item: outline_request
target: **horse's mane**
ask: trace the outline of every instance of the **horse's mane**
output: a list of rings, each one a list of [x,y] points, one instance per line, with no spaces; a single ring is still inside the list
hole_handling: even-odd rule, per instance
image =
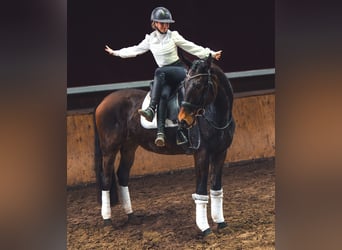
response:
[[[208,70],[206,66],[207,66],[207,65],[203,59],[199,59],[194,61],[193,62],[189,70],[189,71],[199,73],[206,73],[207,69]],[[203,65],[204,64],[206,65]]]

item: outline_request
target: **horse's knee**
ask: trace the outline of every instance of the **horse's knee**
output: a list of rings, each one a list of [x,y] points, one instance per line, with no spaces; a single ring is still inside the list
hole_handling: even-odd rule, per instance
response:
[[[108,176],[103,176],[102,183],[102,189],[105,190],[110,190],[111,184],[111,178],[107,177]]]

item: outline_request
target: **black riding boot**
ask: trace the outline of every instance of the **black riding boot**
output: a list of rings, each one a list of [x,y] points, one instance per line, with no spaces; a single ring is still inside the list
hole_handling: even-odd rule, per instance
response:
[[[158,103],[159,103],[160,97],[161,92],[163,83],[165,78],[164,74],[163,73],[156,76],[155,75],[154,79],[151,92],[151,100],[149,105],[145,110],[141,109],[138,110],[138,113],[143,116],[144,116],[147,121],[152,122],[152,121],[154,117],[156,108]]]
[[[165,124],[166,114],[167,100],[162,99],[159,104],[158,108],[157,119],[157,136],[155,140],[155,144],[159,147],[164,147],[165,145]]]

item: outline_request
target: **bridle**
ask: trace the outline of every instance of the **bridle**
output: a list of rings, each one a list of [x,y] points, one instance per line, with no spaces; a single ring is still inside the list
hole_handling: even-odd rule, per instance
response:
[[[182,101],[181,107],[182,106],[190,110],[196,110],[196,112],[195,116],[199,116],[204,115],[205,111],[204,104],[204,100],[205,100],[207,96],[207,92],[204,97],[204,95],[200,96],[202,97],[200,103],[202,104],[196,105],[189,102]],[[185,81],[193,80],[192,79],[204,76],[208,76],[208,81],[206,85],[204,86],[208,87],[212,87],[213,89],[213,84],[210,70],[209,69],[207,73],[199,73],[192,76],[189,75],[188,74],[183,82],[183,85]]]
[[[230,118],[224,126],[220,126],[216,125],[214,121],[206,117],[205,114],[204,100],[207,98],[207,93],[206,91],[205,96],[202,95],[201,101],[199,105],[194,104],[189,102],[182,101],[182,102],[181,106],[191,111],[193,111],[195,117],[197,117],[201,116],[214,128],[220,130],[226,129],[231,124],[232,120],[232,115],[230,115]],[[183,82],[183,84],[187,81],[191,80],[192,79],[204,76],[208,76],[208,81],[206,85],[205,84],[206,88],[209,87],[214,88],[211,74],[210,69],[209,69],[207,73],[199,73],[192,76],[187,75],[187,76]],[[193,124],[189,125],[192,126]]]

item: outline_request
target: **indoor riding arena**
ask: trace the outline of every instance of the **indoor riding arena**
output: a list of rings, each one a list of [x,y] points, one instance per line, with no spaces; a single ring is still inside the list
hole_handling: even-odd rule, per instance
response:
[[[197,238],[198,230],[195,223],[195,205],[191,196],[195,188],[195,176],[192,156],[186,155],[166,156],[148,152],[141,148],[137,151],[134,164],[131,171],[130,190],[133,210],[142,221],[137,224],[126,224],[127,218],[120,205],[112,207],[112,226],[104,226],[101,214],[101,205],[97,203],[94,164],[94,134],[93,113],[91,109],[69,111],[67,118],[67,223],[67,249],[275,249],[275,94],[273,89],[237,92],[233,109],[237,127],[233,143],[229,149],[223,173],[224,205],[224,214],[232,232],[225,235],[217,235],[215,242],[203,242]],[[275,78],[273,74],[257,76],[255,71],[251,76],[232,78],[231,82],[268,82]]]
[[[105,45],[118,49],[139,43],[151,30],[150,15],[158,1],[110,1],[102,2],[74,0],[68,2],[68,72],[67,97],[67,249],[237,249],[275,249],[275,72],[274,49],[274,1],[227,2],[224,6],[214,5],[212,1],[162,1],[161,4],[170,9],[175,20],[169,29],[179,31],[184,37],[200,45],[216,50],[222,50],[222,58],[216,62],[230,80],[234,94],[233,114],[236,124],[234,137],[226,157],[222,176],[224,217],[230,229],[223,234],[218,233],[210,214],[210,204],[207,209],[208,221],[213,233],[209,239],[202,240],[196,222],[196,206],[192,196],[196,187],[193,155],[161,155],[146,151],[142,147],[137,148],[129,182],[129,188],[133,211],[138,219],[127,224],[127,217],[121,204],[111,207],[112,225],[105,224],[101,214],[101,205],[97,201],[97,190],[95,170],[94,121],[94,108],[111,92],[129,88],[148,90],[156,65],[150,52],[127,60],[109,55],[105,51]],[[118,168],[119,154],[113,167]]]

